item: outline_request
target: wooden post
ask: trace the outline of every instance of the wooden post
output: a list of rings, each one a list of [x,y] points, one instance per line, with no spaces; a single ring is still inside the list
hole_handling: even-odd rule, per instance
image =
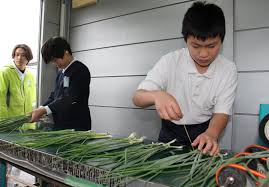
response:
[[[72,8],[80,8],[96,4],[98,0],[72,0]]]

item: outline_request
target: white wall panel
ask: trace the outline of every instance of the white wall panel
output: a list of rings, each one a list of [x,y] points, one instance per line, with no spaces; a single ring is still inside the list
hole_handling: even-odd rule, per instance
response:
[[[269,5],[269,1],[267,0],[235,0],[235,30],[247,29],[251,28],[268,27],[269,25],[269,10],[268,12]]]
[[[243,151],[248,145],[252,144],[257,143],[258,135],[258,129],[259,125],[258,116],[253,116],[239,115],[235,115],[234,118],[233,133],[232,150],[238,152]]]
[[[233,61],[233,20],[234,16],[233,9],[233,0],[208,0],[208,2],[214,3],[221,7],[224,13],[225,17],[226,29],[226,33],[222,48],[222,52],[221,53],[228,59],[232,61]]]
[[[269,70],[269,61],[268,63],[269,55],[269,28],[267,29],[250,30],[238,32],[235,33],[235,61],[238,67],[238,71],[243,71],[264,70]]]
[[[47,100],[51,92],[54,88],[55,84],[55,80],[57,71],[57,68],[52,64],[45,64],[42,59],[40,59],[39,70],[39,81],[40,79],[38,90],[39,88],[39,93],[38,104],[41,105]],[[44,28],[43,34],[43,38],[42,42],[44,42],[50,37],[58,35],[59,31],[59,25],[57,25],[53,23],[48,22]],[[41,55],[40,58],[42,58]]]
[[[136,90],[138,85],[145,77],[143,76],[139,76],[137,77],[118,77],[96,78],[92,78],[91,87],[90,85],[91,92],[89,100],[89,104],[92,105],[110,106],[119,107],[135,107],[132,102],[132,97]]]
[[[258,131],[258,123],[259,105],[263,103],[269,103],[269,90],[268,86],[269,74],[268,54],[269,48],[269,41],[268,37],[269,33],[269,14],[268,10],[269,4],[268,0],[235,0],[235,44],[234,51],[235,61],[238,67],[239,73],[237,96],[235,102],[235,112],[233,128],[233,151],[241,151],[250,144],[257,143]]]
[[[105,107],[95,107],[91,106],[90,108],[92,119],[92,129],[98,132],[109,132],[114,135],[126,136],[135,131],[139,136],[145,136],[149,139],[153,140],[157,140],[161,126],[161,120],[159,119],[155,110],[130,109],[113,108]]]
[[[140,44],[123,46],[110,48],[106,48],[98,50],[85,51],[74,53],[75,57],[80,60],[89,67],[92,76],[111,76],[134,75],[146,75],[149,70],[157,63],[161,56],[169,52],[185,46],[185,41],[182,39],[176,39],[167,41],[144,43]]]
[[[102,0],[97,3],[97,5],[93,6],[89,6],[84,8],[78,9],[73,9],[72,14],[71,26],[74,26],[88,23],[113,17],[131,13],[139,11],[167,5],[187,1],[185,0],[157,0],[159,1],[153,0],[116,0],[118,1],[112,0]]]
[[[73,28],[71,30],[71,36],[70,41],[73,47],[74,51],[84,50],[88,49],[105,47],[125,44],[148,41],[159,40],[163,39],[181,37],[181,23],[185,12],[190,3],[189,3],[172,6],[165,7],[158,9],[150,10],[146,12],[142,12],[126,16],[123,16],[117,19],[113,19]]]
[[[74,51],[86,50],[95,48],[99,48],[132,43],[156,40],[172,38],[178,37],[182,37],[181,33],[182,21],[184,15],[186,11],[190,6],[192,2],[160,8],[125,16],[119,17],[115,19],[98,22],[77,27],[71,29],[71,37],[70,42]],[[217,4],[222,7],[226,18],[226,35],[223,48],[223,54],[229,59],[233,59],[233,38],[233,10],[232,8],[233,4],[232,0],[227,1],[217,1]],[[81,15],[82,20],[84,16]]]
[[[269,88],[268,84],[269,76],[269,72],[262,72],[260,73],[240,73],[238,79],[238,83],[237,94],[235,102],[235,113],[259,114],[259,105],[265,103],[269,103]]]
[[[220,148],[222,149],[226,149],[231,150],[232,146],[231,148],[232,140],[232,135],[233,125],[232,120],[230,120],[225,129],[221,135],[219,140]]]
[[[49,38],[53,36],[59,35],[60,10],[61,0],[45,0],[47,1],[43,1],[42,20],[41,24],[42,24],[41,33],[40,48],[44,42]],[[51,64],[48,65],[44,63],[41,56],[40,57],[40,62],[38,65],[39,70],[38,71],[38,101],[38,105],[42,105],[47,99],[51,91],[52,89],[53,91],[56,75],[57,70],[55,66]]]

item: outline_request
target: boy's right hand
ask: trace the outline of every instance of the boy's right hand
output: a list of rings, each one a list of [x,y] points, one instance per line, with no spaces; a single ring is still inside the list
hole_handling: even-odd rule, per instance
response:
[[[163,91],[154,91],[153,96],[154,96],[155,106],[160,118],[167,120],[180,120],[183,116],[179,105],[174,97],[168,93]]]
[[[46,114],[47,113],[45,108],[43,107],[39,107],[41,108],[38,108],[34,110],[30,113],[31,117],[31,121],[29,122],[38,122],[42,116]]]

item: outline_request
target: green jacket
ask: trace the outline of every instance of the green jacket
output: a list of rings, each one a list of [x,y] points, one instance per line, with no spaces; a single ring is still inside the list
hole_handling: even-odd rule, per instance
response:
[[[36,82],[34,77],[32,73],[26,69],[25,72],[25,77],[22,82],[17,71],[14,64],[10,64],[3,67],[0,71],[0,117],[9,117],[26,114],[30,112],[35,108],[36,104]]]

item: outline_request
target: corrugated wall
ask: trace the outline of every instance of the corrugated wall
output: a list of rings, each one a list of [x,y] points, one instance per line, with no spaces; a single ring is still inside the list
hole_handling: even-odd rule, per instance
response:
[[[71,14],[70,42],[76,58],[80,60],[88,66],[92,74],[91,92],[89,103],[92,116],[93,126],[93,130],[104,132],[105,131],[120,135],[126,135],[132,132],[136,132],[140,135],[146,136],[150,139],[157,139],[160,127],[160,120],[153,108],[145,110],[134,106],[131,99],[140,81],[144,79],[146,74],[159,59],[163,55],[178,48],[184,47],[185,43],[181,34],[181,27],[183,16],[193,1],[173,0],[102,0],[95,6],[74,10]],[[220,1],[214,1],[222,7],[226,15],[227,27],[227,33],[223,50],[224,55],[231,59],[233,58],[233,0],[222,0]],[[230,123],[222,140],[222,144],[224,148],[231,148],[232,123]]]
[[[255,142],[258,136],[258,124],[259,104],[264,103],[269,103],[269,88],[268,84],[269,78],[269,10],[268,12],[269,4],[269,0],[235,0],[235,10],[234,51],[234,55],[237,65],[239,73],[238,91],[235,106],[235,108],[233,142],[233,150],[240,151],[246,146]]]
[[[42,29],[41,27],[40,48],[44,42],[49,38],[56,35],[59,35],[60,21],[60,14],[61,0],[45,0],[43,1],[42,2],[42,12],[41,21]],[[42,60],[40,55],[40,62],[38,65],[38,75],[39,75],[38,79],[39,83],[38,92],[38,106],[43,104],[47,99],[54,87],[57,70],[53,64],[45,64]]]

